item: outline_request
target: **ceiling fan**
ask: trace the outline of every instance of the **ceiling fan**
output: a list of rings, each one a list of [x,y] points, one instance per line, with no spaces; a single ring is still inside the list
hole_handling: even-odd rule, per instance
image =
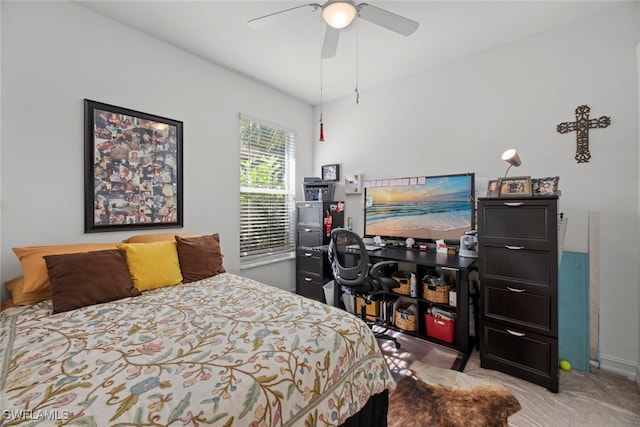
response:
[[[327,24],[323,40],[322,51],[322,58],[330,58],[335,56],[339,38],[340,30],[349,26],[356,16],[402,35],[408,36],[414,33],[419,26],[418,22],[378,7],[365,3],[356,4],[352,1],[345,1],[329,0],[323,4],[311,3],[290,8],[249,20],[248,25],[254,28],[266,26],[273,22],[278,15],[302,8],[311,7],[315,11],[321,10],[323,19]]]

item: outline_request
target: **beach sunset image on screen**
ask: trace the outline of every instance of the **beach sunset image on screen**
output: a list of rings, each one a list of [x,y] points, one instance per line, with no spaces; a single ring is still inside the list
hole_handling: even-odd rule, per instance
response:
[[[365,187],[365,194],[367,205],[365,212],[365,235],[393,238],[408,238],[432,240],[439,239],[451,240],[460,238],[463,233],[472,229],[474,220],[474,205],[473,198],[474,174],[460,174],[406,179],[386,180],[379,185]]]

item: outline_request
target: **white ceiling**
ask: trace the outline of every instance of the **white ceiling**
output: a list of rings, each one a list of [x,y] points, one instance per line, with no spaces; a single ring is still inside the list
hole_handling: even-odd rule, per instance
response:
[[[405,37],[363,20],[342,30],[336,56],[322,61],[322,98],[324,102],[347,96],[355,96],[356,76],[360,93],[364,94],[367,88],[398,79],[447,62],[616,7],[627,2],[610,0],[590,1],[575,0],[571,1],[428,1],[372,1],[371,4],[418,21],[421,25],[413,35]],[[265,83],[312,105],[319,105],[321,68],[320,53],[323,30],[320,14],[309,6],[279,15],[278,23],[259,29],[249,28],[247,20],[310,2],[306,1],[204,1],[174,0],[118,1],[76,0],[78,4],[192,53],[206,60]]]

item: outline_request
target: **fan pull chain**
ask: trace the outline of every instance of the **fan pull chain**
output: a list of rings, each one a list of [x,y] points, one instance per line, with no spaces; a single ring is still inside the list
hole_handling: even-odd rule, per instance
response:
[[[320,20],[320,81],[320,119],[319,142],[325,142],[324,135],[323,112],[323,64],[322,51],[323,47],[322,26],[322,17]]]
[[[359,102],[359,96],[360,98],[359,90],[358,85],[359,87],[359,60],[358,62],[359,56],[359,18],[357,13],[355,20],[356,19],[356,60],[355,68],[356,70],[356,85],[355,89],[356,99],[356,103],[358,106]]]

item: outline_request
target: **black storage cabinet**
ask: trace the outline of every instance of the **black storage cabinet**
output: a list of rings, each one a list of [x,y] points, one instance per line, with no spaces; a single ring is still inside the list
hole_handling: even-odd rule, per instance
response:
[[[558,197],[504,198],[480,198],[478,204],[479,270],[481,287],[480,310],[480,354],[482,367],[501,371],[543,386],[554,392],[558,393],[558,239]]]
[[[296,203],[297,224],[296,229],[296,293],[325,303],[323,285],[332,279],[331,267],[327,258],[326,247],[330,241],[331,230],[344,226],[344,201],[306,201]]]

